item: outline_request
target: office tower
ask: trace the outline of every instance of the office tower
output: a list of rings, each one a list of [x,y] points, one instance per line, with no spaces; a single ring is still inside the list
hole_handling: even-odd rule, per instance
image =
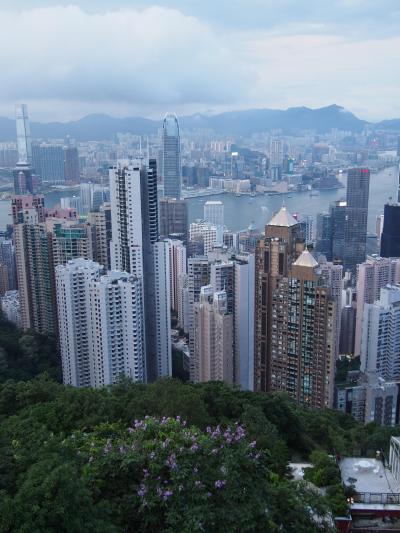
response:
[[[380,244],[380,255],[383,257],[400,257],[400,202],[395,204],[386,204],[384,208],[384,221]]]
[[[93,314],[90,304],[90,282],[99,278],[102,272],[102,266],[90,260],[80,258],[69,261],[64,265],[56,266],[56,285],[58,320],[58,328],[64,385],[72,385],[76,387],[90,386],[93,382],[92,377],[90,355],[91,349],[90,345],[92,321],[98,324],[99,316]]]
[[[220,291],[214,292],[213,286],[203,286],[200,292],[199,301],[194,306],[194,334],[195,338],[194,357],[197,362],[198,368],[198,381],[222,380],[233,384],[233,315],[228,310],[226,291]]]
[[[32,155],[33,165],[42,182],[45,182],[51,184],[65,184],[64,150],[62,146],[58,145],[41,144],[39,145],[33,145],[32,150]]]
[[[317,213],[316,232],[316,252],[325,255],[328,261],[332,261],[332,217],[331,213],[323,213]]]
[[[175,236],[181,240],[186,246],[188,239],[188,208],[186,200],[181,200],[170,198],[159,198],[159,230],[160,238],[168,238]]]
[[[162,175],[164,187],[164,196],[166,197],[180,199],[181,193],[181,167],[180,144],[180,137],[178,120],[175,114],[168,113],[163,120],[162,131]]]
[[[361,351],[361,343],[362,323],[365,303],[372,304],[379,299],[381,288],[388,284],[392,285],[400,283],[400,259],[383,258],[378,256],[368,256],[366,261],[359,265],[358,270],[357,283],[356,287],[357,297],[356,325],[355,342],[354,352],[355,356],[359,356]]]
[[[102,187],[103,186],[94,185],[92,192],[90,210],[93,211],[97,211],[99,210],[101,205],[106,202],[109,202],[109,192],[108,188]]]
[[[345,238],[345,246],[343,258],[343,262],[344,270],[349,270],[354,274],[356,273],[357,265],[365,261],[366,253],[367,220],[368,214],[369,185],[370,181],[370,171],[366,168],[356,168],[348,170],[347,182],[346,209]]]
[[[60,199],[60,203],[61,209],[73,209],[80,215],[84,215],[85,213],[80,196],[74,196],[70,197],[64,197]]]
[[[313,216],[309,215],[301,215],[297,217],[294,218],[298,219],[301,225],[302,229],[303,237],[305,241],[306,244],[309,245],[313,244],[315,240],[314,233],[314,220]]]
[[[224,204],[220,201],[210,201],[205,201],[204,208],[204,220],[209,223],[218,226],[224,226]]]
[[[189,344],[190,358],[190,377],[192,381],[199,381],[199,368],[193,355],[194,353],[194,305],[199,302],[200,298],[201,287],[208,285],[210,281],[210,265],[207,257],[201,256],[201,257],[188,258],[188,271],[187,286],[189,304],[188,315]]]
[[[147,167],[137,160],[127,165],[120,163],[110,169],[111,216],[112,220],[111,261],[113,269],[128,272],[140,278],[143,285],[143,308],[146,354],[146,365],[147,381],[152,381],[166,374],[162,373],[171,368],[171,351],[170,336],[163,333],[170,328],[170,309],[164,306],[170,300],[168,276],[169,272],[168,249],[166,242],[158,242],[158,217],[156,161],[151,158]],[[160,295],[160,290],[167,291]]]
[[[301,241],[301,226],[284,206],[265,227],[265,237],[259,241],[255,256],[255,330],[254,353],[254,365],[255,379],[254,386],[255,390],[267,391],[271,389],[271,367],[272,355],[270,339],[272,332],[271,318],[272,314],[272,296],[277,290],[281,279],[287,276],[291,265],[303,248]]]
[[[373,371],[377,371],[378,375],[386,380],[400,380],[400,286],[388,285],[380,290],[380,299],[372,303],[365,303],[364,308],[362,326],[361,349],[361,370],[364,372]]]
[[[340,334],[339,353],[341,354],[350,355],[354,355],[356,319],[356,306],[353,300],[353,289],[347,288],[345,292],[345,297],[344,304],[341,311],[341,321]]]
[[[270,143],[270,177],[275,181],[282,179],[283,155],[283,144],[282,140],[278,139],[272,139]]]
[[[222,244],[223,238],[223,229],[220,225],[219,227],[204,221],[199,220],[191,223],[189,229],[189,241],[200,241],[203,246],[203,252],[205,256],[210,251],[211,251],[216,244]]]
[[[4,296],[5,293],[10,290],[9,286],[8,271],[6,264],[0,263],[0,297]]]
[[[250,254],[243,254],[235,257],[235,298],[234,321],[234,346],[235,350],[234,373],[234,381],[244,390],[254,390],[254,288],[255,272],[254,255]]]
[[[112,238],[111,219],[111,206],[109,203],[105,203],[99,207],[99,211],[88,213],[87,221],[91,229],[91,242],[93,260],[104,266],[105,270],[110,270],[111,268],[110,243]]]
[[[182,241],[178,240],[168,239],[166,241],[168,245],[170,270],[169,274],[170,286],[170,293],[171,309],[178,313],[179,295],[179,280],[181,276],[187,274],[186,255],[186,247],[184,246]]]
[[[75,147],[68,146],[64,148],[64,169],[66,183],[73,184],[79,183],[80,179],[80,173],[79,156],[78,149]]]
[[[18,162],[13,172],[14,182],[14,188],[15,194],[33,194],[35,191],[36,180],[32,166],[32,149],[31,144],[30,129],[27,106],[24,104],[16,105],[15,111],[16,113],[16,128],[17,136]]]
[[[21,315],[20,310],[19,295],[18,290],[12,290],[6,292],[4,296],[1,299],[1,309],[6,319],[14,324],[18,327],[22,326],[21,325]]]
[[[8,284],[9,290],[13,290],[17,288],[16,278],[16,274],[15,253],[14,246],[12,240],[8,239],[3,239],[5,240],[0,240],[0,264],[3,264],[7,269],[8,280]]]

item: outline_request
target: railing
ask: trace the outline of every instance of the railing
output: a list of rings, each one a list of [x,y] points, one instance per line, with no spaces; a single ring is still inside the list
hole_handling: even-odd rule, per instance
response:
[[[381,504],[400,504],[400,494],[384,493],[374,493],[367,492],[363,493],[357,493],[353,495],[351,499],[351,503]]]

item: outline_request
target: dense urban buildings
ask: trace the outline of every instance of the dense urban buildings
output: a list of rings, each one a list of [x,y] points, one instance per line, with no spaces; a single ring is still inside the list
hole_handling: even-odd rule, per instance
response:
[[[219,201],[212,201],[210,200],[205,202],[204,207],[204,220],[207,222],[217,226],[224,226],[224,207],[223,202]]]
[[[182,199],[180,200],[173,198],[159,198],[159,232],[161,238],[177,238],[181,240],[186,244],[188,240],[188,230],[189,226],[188,221],[188,206],[186,201]]]

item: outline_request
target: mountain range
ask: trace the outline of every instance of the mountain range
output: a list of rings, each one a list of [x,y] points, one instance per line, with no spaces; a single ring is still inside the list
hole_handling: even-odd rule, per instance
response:
[[[387,120],[377,123],[370,123],[357,117],[342,107],[335,105],[314,109],[303,107],[295,107],[284,110],[264,109],[256,109],[226,112],[213,115],[201,114],[179,117],[181,129],[192,131],[202,129],[212,130],[219,135],[247,136],[252,134],[274,130],[280,130],[284,133],[289,134],[301,130],[314,130],[318,133],[325,133],[334,128],[344,131],[360,132],[368,125],[374,129],[382,129],[400,132],[400,119]],[[161,120],[155,120],[139,117],[117,118],[104,114],[92,114],[75,121],[43,123],[31,122],[31,133],[33,139],[60,139],[68,135],[80,141],[91,140],[109,140],[114,138],[117,133],[128,133],[145,135],[156,133],[161,126]],[[0,117],[0,141],[7,141],[15,139],[15,122],[11,119]]]

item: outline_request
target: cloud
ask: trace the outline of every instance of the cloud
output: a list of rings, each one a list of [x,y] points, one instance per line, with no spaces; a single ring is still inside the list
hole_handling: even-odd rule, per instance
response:
[[[130,9],[90,14],[77,7],[71,6],[25,10],[21,12],[1,11],[2,28],[0,35],[0,48],[9,52],[0,55],[0,69],[3,74],[0,90],[0,100],[56,99],[83,102],[113,102],[149,105],[162,104],[166,106],[184,103],[209,105],[233,102],[246,97],[249,86],[249,68],[244,65],[237,65],[234,57],[221,38],[196,18],[184,15],[176,10],[157,7],[150,7],[141,11]]]
[[[2,28],[0,35],[2,81],[0,85],[0,114],[12,115],[14,101],[27,101],[33,119],[58,120],[74,118],[93,112],[103,112],[121,116],[134,115],[157,117],[170,109],[180,114],[208,110],[218,111],[254,107],[284,107],[302,105],[315,107],[336,103],[371,120],[400,115],[398,99],[400,80],[400,40],[398,29],[400,13],[398,0],[380,0],[379,7],[375,0],[334,0],[327,2],[314,0],[247,0],[159,0],[160,6],[151,6],[145,0],[116,0],[111,3],[104,0],[80,0],[79,6],[53,5],[64,0],[40,0],[42,7],[17,9],[11,0],[0,13]]]

